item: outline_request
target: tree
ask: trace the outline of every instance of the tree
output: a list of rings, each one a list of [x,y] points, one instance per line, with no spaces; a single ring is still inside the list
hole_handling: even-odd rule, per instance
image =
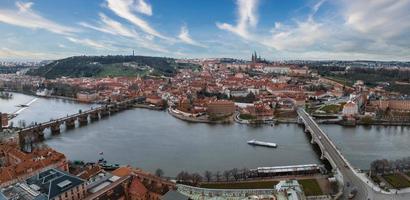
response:
[[[155,172],[155,175],[159,177],[162,177],[164,173],[162,169],[158,168]]]
[[[231,173],[235,180],[236,182],[239,178],[238,169],[237,168],[233,168],[231,171]]]
[[[218,181],[219,183],[221,176],[221,175],[220,171],[217,171],[215,175],[216,179],[216,181]]]
[[[366,116],[361,119],[361,120],[363,124],[368,125],[372,124],[373,120],[374,119],[370,116]]]
[[[183,179],[184,175],[184,171],[182,171],[178,173],[176,177],[176,179],[178,182],[182,182],[184,178]]]
[[[192,177],[192,182],[194,185],[198,185],[200,181],[201,183],[202,180],[202,176],[200,174],[196,173],[193,173],[191,179]]]
[[[204,176],[207,180],[207,182],[211,182],[210,181],[212,177],[212,172],[209,171],[205,171],[204,174]]]
[[[248,178],[249,174],[249,169],[247,168],[243,168],[242,171],[242,175],[244,180],[246,180]]]
[[[226,181],[229,181],[230,177],[230,171],[224,171],[223,174],[224,178],[225,176]]]

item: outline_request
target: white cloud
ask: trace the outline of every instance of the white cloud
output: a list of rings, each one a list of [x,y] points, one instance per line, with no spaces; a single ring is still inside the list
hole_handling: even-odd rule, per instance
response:
[[[78,23],[83,26],[94,30],[113,35],[120,36],[132,39],[134,44],[135,42],[137,45],[150,50],[161,52],[169,52],[165,48],[158,45],[153,42],[153,38],[151,37],[142,37],[134,30],[126,27],[122,24],[119,22],[112,19],[101,13],[100,14],[100,19],[101,21],[99,25],[91,25],[87,23],[83,22]]]
[[[279,24],[275,24],[275,28],[272,31],[272,36],[267,39],[263,40],[262,43],[270,47],[272,47],[278,50],[291,50],[295,51],[300,50],[304,50],[308,47],[314,45],[317,41],[325,39],[329,35],[323,24],[321,24],[316,22],[312,19],[308,19],[307,21],[301,22],[296,22],[296,26],[287,27],[283,27],[285,26]]]
[[[4,48],[0,48],[0,58],[8,60],[18,60],[25,59],[38,60],[51,59],[55,59],[59,58],[64,57],[64,53],[46,52],[48,53],[35,51],[36,52],[28,51],[24,51],[11,49],[3,47]]]
[[[377,39],[383,39],[395,37],[405,34],[409,35],[410,29],[410,1],[406,0],[379,0],[375,1],[359,0],[341,0],[344,6],[343,15],[346,25],[362,33],[367,34]]]
[[[238,12],[238,22],[235,26],[228,24],[216,24],[219,28],[236,34],[254,47],[258,44],[274,49],[274,54],[282,57],[306,59],[386,59],[389,58],[403,60],[409,59],[410,45],[410,23],[405,23],[410,21],[410,1],[382,0],[373,1],[363,0],[338,0],[337,2],[324,0],[317,0],[314,4],[310,6],[311,10],[302,20],[300,16],[291,23],[276,22],[270,33],[257,33],[251,29],[257,24],[257,1],[245,1],[237,0]],[[315,16],[325,2],[332,12],[325,12],[320,17]]]
[[[244,39],[248,41],[259,43],[268,47],[272,47],[278,50],[302,50],[309,46],[314,45],[319,39],[323,39],[327,34],[322,24],[317,22],[313,18],[314,14],[318,11],[320,7],[326,0],[319,0],[312,8],[312,12],[307,17],[307,21],[296,21],[295,25],[286,25],[279,22],[275,22],[275,27],[272,29],[271,34],[266,34],[256,35],[249,30],[258,24],[258,15],[257,11],[258,4],[258,0],[237,0],[238,12],[238,22],[236,26],[224,23],[225,24],[216,24],[221,29],[226,30],[234,33]]]
[[[153,28],[152,28],[148,22],[142,19],[133,13],[133,10],[135,10],[135,0],[107,0],[107,7],[117,15],[122,18],[126,19],[127,20],[138,27],[146,33],[157,37],[163,39],[169,40],[171,39],[165,36],[164,36],[157,31]]]
[[[16,6],[18,7],[20,11],[25,12],[29,10],[30,10],[34,3],[32,2],[25,2],[27,3],[20,2],[16,2]]]
[[[99,42],[89,39],[80,39],[72,37],[66,37],[66,39],[74,43],[79,44],[84,46],[88,46],[97,49],[110,49],[107,47],[103,44]]]
[[[152,9],[151,5],[147,3],[143,0],[137,0],[136,5],[136,6],[135,10],[140,13],[150,16],[152,15]]]
[[[248,39],[252,36],[250,36],[249,28],[255,27],[257,25],[258,21],[257,10],[259,2],[259,0],[237,0],[237,6],[238,11],[237,16],[238,14],[237,24],[233,25],[225,23],[217,23],[217,27],[220,29],[229,31],[246,39]]]
[[[85,27],[93,29],[102,32],[114,35],[119,35],[127,37],[139,38],[139,36],[137,32],[133,30],[129,29],[125,27],[119,22],[112,19],[101,13],[98,15],[100,16],[101,24],[100,26],[95,26],[84,22],[80,22],[79,24]]]
[[[31,2],[26,3],[16,2],[16,6],[19,10],[5,9],[0,9],[0,22],[27,28],[39,29],[43,29],[54,33],[66,35],[70,35],[74,33],[79,31],[74,28],[62,25],[50,20],[43,17],[32,10],[33,3]]]
[[[192,39],[189,33],[189,31],[186,25],[183,25],[181,28],[180,34],[179,34],[178,38],[183,42],[191,45],[200,47],[204,48],[208,48],[206,46]]]
[[[323,3],[325,3],[326,0],[318,0],[320,1],[316,2],[312,8],[312,12],[311,16],[315,15],[319,10]]]

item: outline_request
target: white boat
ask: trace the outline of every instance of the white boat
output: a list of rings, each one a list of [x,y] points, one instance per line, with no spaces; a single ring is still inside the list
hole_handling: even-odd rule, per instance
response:
[[[254,139],[252,140],[247,141],[248,144],[258,146],[263,146],[267,147],[276,148],[277,146],[277,144],[275,143],[268,142],[258,141]]]

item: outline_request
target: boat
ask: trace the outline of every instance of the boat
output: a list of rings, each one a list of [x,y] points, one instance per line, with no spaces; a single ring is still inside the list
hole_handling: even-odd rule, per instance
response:
[[[277,147],[277,144],[275,143],[267,142],[259,141],[254,139],[252,140],[247,141],[247,142],[249,145],[260,146],[275,148]]]
[[[24,104],[20,104],[16,106],[18,107],[25,108],[26,107],[30,107],[28,105]]]
[[[99,159],[98,163],[101,168],[105,170],[111,171],[119,168],[121,166],[118,164],[113,164],[107,163],[107,162],[104,158],[100,158],[102,159]]]

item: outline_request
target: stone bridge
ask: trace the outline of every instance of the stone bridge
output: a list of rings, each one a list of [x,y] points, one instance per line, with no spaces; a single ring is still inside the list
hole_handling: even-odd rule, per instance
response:
[[[302,108],[298,108],[297,112],[299,116],[299,120],[305,127],[305,131],[311,135],[311,143],[318,145],[321,151],[321,159],[328,160],[333,169],[336,178],[340,184],[341,192],[340,199],[347,199],[350,191],[354,188],[358,191],[354,198],[354,199],[365,200],[392,200],[394,199],[399,200],[410,199],[410,191],[406,190],[394,190],[386,191],[382,190],[368,178],[366,174],[362,173],[351,165],[332,141],[306,111]]]
[[[52,135],[56,135],[60,134],[62,126],[65,126],[65,130],[74,129],[77,123],[79,127],[82,126],[86,126],[89,122],[93,122],[109,116],[121,111],[131,108],[136,103],[143,101],[145,99],[142,97],[138,97],[136,98],[129,99],[119,102],[117,102],[105,105],[99,107],[84,111],[80,111],[76,114],[68,115],[65,117],[60,118],[51,120],[47,122],[40,123],[36,123],[33,125],[22,129],[18,132],[20,147],[24,148],[27,145],[43,141],[45,139],[44,134],[44,130],[49,129]]]

